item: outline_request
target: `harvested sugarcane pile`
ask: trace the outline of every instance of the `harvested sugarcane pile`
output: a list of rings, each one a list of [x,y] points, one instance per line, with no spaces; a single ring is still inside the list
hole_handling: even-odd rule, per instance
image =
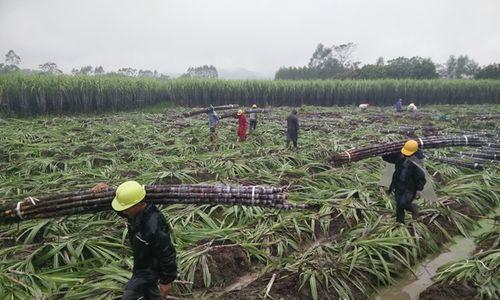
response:
[[[487,164],[495,164],[500,163],[500,161],[484,159],[482,158],[473,157],[462,155],[461,156],[458,152],[457,152],[450,153],[451,156],[456,157],[463,159],[466,159],[470,161],[486,165]]]
[[[281,209],[304,208],[285,201],[287,196],[281,188],[257,186],[204,185],[151,185],[146,187],[146,202],[163,205],[176,204],[199,204],[260,206]],[[0,209],[0,223],[10,223],[22,220],[46,218],[98,212],[111,210],[111,203],[115,195],[115,189],[107,189],[100,192],[94,192],[87,190],[49,195],[37,198],[33,197],[28,197],[21,201],[4,204]]]
[[[458,155],[462,156],[466,156],[475,158],[479,158],[493,160],[500,160],[500,154],[497,155],[496,153],[488,152],[482,152],[477,151],[479,152],[458,152]]]
[[[334,154],[330,160],[334,166],[339,166],[347,163],[384,155],[399,152],[406,141],[398,141],[396,142],[390,142],[382,144],[378,144],[358,149],[353,149]],[[416,139],[422,149],[441,148],[455,146],[464,146],[479,147],[486,144],[486,139],[474,136],[452,136],[450,137],[434,136],[432,137],[420,138]]]
[[[500,149],[498,148],[484,147],[482,147],[476,150],[476,152],[479,152],[489,154],[495,154],[500,156]]]
[[[497,140],[497,143],[487,143],[485,146],[485,148],[490,148],[499,149],[500,151],[500,145]]]
[[[219,119],[222,119],[232,117],[237,117],[237,112],[239,111],[230,111],[219,115]],[[242,111],[246,114],[255,113],[268,113],[269,111],[270,110],[260,109],[249,109],[248,110],[244,110]]]
[[[478,162],[470,162],[459,159],[451,158],[440,157],[436,157],[432,159],[440,162],[464,168],[479,170],[484,170],[484,165]]]
[[[184,113],[183,114],[184,117],[190,117],[201,114],[208,113],[212,110],[210,109],[219,110],[224,110],[237,108],[240,106],[236,104],[227,104],[229,105],[215,106],[195,110]]]

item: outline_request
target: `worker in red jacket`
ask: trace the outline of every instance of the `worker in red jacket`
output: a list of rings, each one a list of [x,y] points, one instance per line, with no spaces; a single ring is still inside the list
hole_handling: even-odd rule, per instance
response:
[[[239,110],[237,113],[238,123],[238,129],[237,133],[240,141],[245,141],[247,136],[247,120],[246,115],[243,110]]]

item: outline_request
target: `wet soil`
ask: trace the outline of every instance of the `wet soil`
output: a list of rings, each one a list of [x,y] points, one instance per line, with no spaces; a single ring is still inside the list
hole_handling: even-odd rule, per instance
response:
[[[241,246],[237,245],[233,245],[227,246],[222,245],[218,246],[213,246],[208,253],[208,268],[210,272],[213,286],[225,286],[235,281],[235,279],[249,272],[251,268],[250,261]],[[195,271],[193,289],[204,288],[203,273],[201,266]]]
[[[493,247],[498,247],[495,237],[488,239],[477,245],[474,242],[474,237],[467,238],[459,236],[454,238],[454,244],[450,246],[447,250],[436,257],[423,262],[414,273],[418,276],[413,279],[407,276],[404,277],[395,284],[382,290],[377,299],[409,300],[418,299],[458,299],[474,299],[477,294],[476,288],[469,282],[461,282],[451,283],[442,282],[432,283],[432,278],[436,273],[437,269],[446,263],[464,259],[480,251],[491,249]],[[479,228],[472,232],[470,236],[477,236],[493,225],[485,219],[479,221]],[[451,204],[455,209],[467,215],[474,217],[475,213],[471,208],[466,206],[460,207],[456,204]],[[448,222],[439,222],[446,228],[452,225]]]
[[[419,299],[422,300],[439,300],[443,299],[452,300],[459,300],[474,299],[476,293],[476,289],[465,284],[459,283],[454,283],[450,285],[448,284],[438,283],[433,285],[420,294]]]
[[[219,299],[231,299],[246,300],[263,298],[274,274],[276,275],[268,295],[272,299],[283,299],[300,300],[311,299],[311,293],[307,285],[299,289],[300,281],[298,274],[294,274],[284,271],[270,271],[257,277],[250,283],[238,289],[219,294]],[[348,222],[343,217],[339,216],[334,211],[329,227],[328,235],[324,235],[318,223],[315,229],[315,233],[317,237],[316,241],[312,243],[302,245],[301,247],[305,252],[307,248],[316,246],[320,244],[332,243],[340,239],[343,229],[349,227]],[[321,285],[318,285],[318,291],[319,299],[339,299],[338,295],[325,290]],[[361,292],[353,285],[351,289],[357,300],[363,298]],[[248,275],[244,275],[238,280],[245,281]]]
[[[282,275],[277,275],[274,282],[271,286],[267,295],[267,298],[272,299],[295,300],[307,300],[311,299],[311,293],[309,288],[305,284],[300,290],[299,285],[300,280],[297,274],[282,272]],[[266,273],[250,284],[243,289],[237,291],[233,291],[226,294],[220,299],[249,300],[265,298],[268,286],[270,283],[274,273]],[[337,294],[332,291],[327,291],[320,283],[318,286],[318,299],[338,300],[341,299]],[[362,293],[354,287],[354,285],[350,286],[354,299],[364,299]]]

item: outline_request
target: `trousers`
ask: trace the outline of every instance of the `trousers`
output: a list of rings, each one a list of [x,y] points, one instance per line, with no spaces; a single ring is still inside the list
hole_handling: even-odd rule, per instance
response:
[[[416,219],[417,215],[418,207],[412,203],[415,198],[416,192],[407,190],[399,190],[397,189],[393,192],[395,193],[396,209],[396,221],[404,224],[405,210],[411,212],[414,219]]]
[[[160,293],[158,285],[158,278],[148,278],[148,276],[141,276],[134,273],[132,277],[125,286],[123,295],[121,299],[124,300],[136,300],[143,296],[145,300],[164,300]]]
[[[257,125],[257,120],[250,119],[249,123],[250,127],[250,129],[255,130]]]

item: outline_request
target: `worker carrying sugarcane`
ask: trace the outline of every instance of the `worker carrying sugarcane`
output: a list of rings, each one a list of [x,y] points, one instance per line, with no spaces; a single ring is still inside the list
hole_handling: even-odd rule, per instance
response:
[[[218,127],[220,121],[218,116],[213,106],[211,105],[209,109],[208,116],[209,114],[209,121],[210,135],[212,144],[215,144],[217,141],[216,127]]]
[[[253,112],[249,114],[249,120],[250,130],[256,130],[257,122],[257,113]],[[252,109],[256,109],[258,105],[254,104],[252,105]]]
[[[290,143],[291,142],[292,142],[294,147],[297,148],[297,144],[299,127],[299,121],[297,115],[297,111],[298,110],[294,109],[292,111],[286,119],[287,123],[286,136],[287,134],[287,147],[289,147]]]
[[[359,107],[360,110],[364,111],[368,109],[369,105],[370,104],[365,103],[364,104],[360,104]]]
[[[238,125],[237,134],[239,138],[240,141],[245,141],[247,136],[247,120],[246,115],[244,111],[240,109],[237,113]]]
[[[400,98],[399,98],[396,103],[396,110],[398,113],[402,112],[402,110],[403,100]]]
[[[125,286],[122,300],[133,300],[141,298],[155,300],[161,300],[167,297],[172,283],[177,276],[176,252],[170,237],[170,229],[163,214],[155,205],[144,201],[146,194],[144,186],[135,181],[126,181],[117,187],[115,197],[111,203],[112,207],[118,214],[127,218],[128,222],[128,235],[133,253],[133,273],[131,278]],[[91,190],[97,192],[109,188],[106,183],[100,183]]]
[[[417,107],[414,103],[410,103],[407,108],[408,111],[411,112],[415,112],[417,111]]]
[[[423,168],[422,155],[418,148],[418,142],[414,140],[408,140],[404,145],[400,152],[395,153],[382,156],[383,160],[389,163],[395,164],[395,170],[393,174],[391,183],[389,188],[389,192],[394,192],[396,204],[396,221],[404,224],[404,220],[405,210],[411,212],[413,219],[416,219],[418,215],[418,207],[416,204],[412,203],[416,196],[420,196],[423,189],[426,183],[425,172]]]

